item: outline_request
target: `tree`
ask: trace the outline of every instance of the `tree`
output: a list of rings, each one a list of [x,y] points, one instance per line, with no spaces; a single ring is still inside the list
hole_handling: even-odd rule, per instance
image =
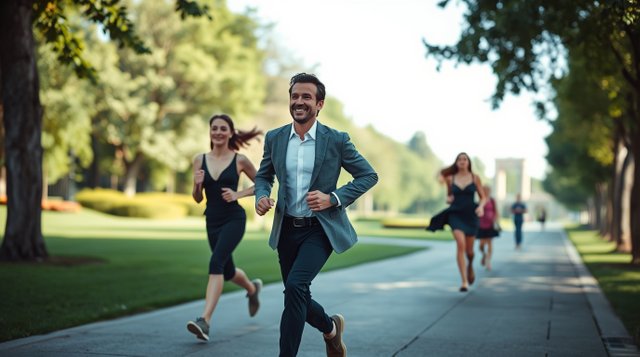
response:
[[[612,177],[615,149],[614,131],[615,115],[620,112],[618,103],[609,99],[616,97],[603,88],[601,83],[605,83],[609,86],[616,81],[615,72],[611,73],[606,66],[601,66],[598,71],[587,69],[585,56],[580,55],[581,47],[575,47],[569,57],[567,76],[551,82],[556,93],[554,101],[558,114],[553,124],[554,131],[546,138],[549,149],[547,160],[557,174],[575,178],[578,185],[592,194],[583,202],[588,206],[593,226],[599,229],[602,235],[611,235],[613,226],[620,223],[618,219],[614,219],[610,207],[621,207],[620,196],[609,196]],[[590,98],[586,102],[583,98]]]
[[[94,129],[103,134],[102,140],[114,148],[119,166],[124,168],[124,190],[127,195],[135,195],[138,176],[143,168],[163,171],[167,176],[172,172],[180,172],[189,168],[194,154],[207,148],[208,140],[202,133],[207,131],[209,115],[216,112],[225,112],[237,119],[254,113],[259,109],[265,94],[262,71],[262,52],[257,48],[256,29],[258,24],[242,15],[231,14],[225,7],[214,7],[216,22],[203,19],[192,19],[181,24],[169,14],[173,11],[169,4],[148,0],[138,2],[131,10],[137,20],[137,32],[154,54],[141,57],[122,50],[117,51],[112,63],[105,65],[105,78],[100,87],[100,119]]]
[[[36,45],[33,31],[35,25],[47,41],[53,44],[60,62],[70,65],[78,75],[96,79],[93,70],[82,54],[83,42],[73,34],[66,21],[67,5],[81,7],[84,15],[89,21],[99,24],[112,39],[141,53],[148,51],[135,35],[133,24],[128,20],[126,8],[116,0],[106,3],[94,0],[55,1],[35,0],[5,0],[0,3],[0,90],[2,96],[3,119],[5,134],[5,164],[7,175],[7,216],[5,233],[0,252],[0,260],[36,260],[48,257],[41,230],[42,166],[43,151],[41,142],[42,116],[43,111],[39,97],[39,78],[36,62]],[[191,0],[176,0],[176,10],[184,15],[202,16],[207,10]]]
[[[564,75],[564,61],[577,47],[581,47],[580,55],[590,60],[585,63],[587,70],[597,71],[613,56],[616,70],[625,81],[616,95],[626,103],[619,121],[620,127],[627,140],[629,150],[636,160],[640,155],[640,5],[636,1],[624,0],[601,2],[585,0],[569,2],[559,2],[551,0],[517,0],[511,1],[489,0],[462,0],[468,9],[464,17],[467,25],[455,46],[441,46],[425,43],[428,54],[439,60],[452,59],[466,63],[476,61],[490,63],[498,79],[493,99],[494,106],[498,106],[506,93],[518,94],[522,90],[551,93],[551,89],[546,85],[551,77],[560,77]],[[640,165],[634,165],[633,184],[630,201],[630,217],[640,217]],[[640,265],[640,219],[631,219],[632,261]],[[538,102],[537,107],[541,116],[547,115],[545,102]],[[443,0],[439,5],[447,6],[449,0]]]
[[[63,177],[69,175],[74,176],[77,171],[73,169],[77,162],[80,167],[86,167],[91,163],[93,156],[90,139],[91,127],[91,119],[95,111],[95,90],[91,83],[74,75],[72,68],[60,66],[50,45],[40,44],[37,54],[38,61],[38,73],[44,74],[41,78],[40,98],[44,107],[43,116],[42,145],[44,150],[43,161],[44,187],[49,181],[54,183]]]

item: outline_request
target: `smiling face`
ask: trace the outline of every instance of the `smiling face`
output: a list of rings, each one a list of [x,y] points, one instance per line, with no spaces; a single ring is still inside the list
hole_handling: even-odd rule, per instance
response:
[[[210,138],[212,146],[218,146],[227,147],[230,140],[233,134],[229,125],[226,121],[220,118],[216,118],[211,122],[210,131]]]
[[[462,153],[461,152],[456,159],[456,165],[459,171],[460,170],[466,170],[470,171],[470,162],[469,158],[466,154]]]
[[[323,100],[317,101],[317,88],[315,84],[309,83],[296,83],[291,87],[290,102],[290,113],[294,121],[303,125],[316,118],[318,112],[322,109],[324,101]]]

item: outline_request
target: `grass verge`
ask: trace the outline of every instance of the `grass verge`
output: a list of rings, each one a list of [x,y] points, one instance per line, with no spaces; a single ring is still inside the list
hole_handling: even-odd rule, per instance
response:
[[[640,267],[629,264],[632,258],[630,254],[619,253],[615,251],[615,243],[603,240],[596,231],[576,227],[567,229],[567,233],[581,256],[583,261],[592,274],[597,280],[603,292],[633,338],[636,344],[640,346],[640,311],[637,306],[640,299]]]
[[[385,227],[381,220],[363,220],[354,220],[354,226],[359,236],[380,237],[413,239],[436,240],[453,240],[452,235],[448,228],[445,230],[434,232],[427,231],[422,227],[417,228],[410,226],[403,227],[399,226],[395,227],[396,228]]]

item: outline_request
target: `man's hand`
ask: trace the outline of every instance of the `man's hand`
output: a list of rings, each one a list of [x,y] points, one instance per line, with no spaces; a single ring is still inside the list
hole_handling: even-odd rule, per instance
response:
[[[308,205],[311,210],[315,212],[324,210],[333,206],[330,201],[331,196],[320,191],[317,190],[315,191],[308,192],[306,200]]]
[[[262,216],[265,214],[274,206],[275,202],[274,200],[270,198],[265,196],[266,197],[261,197],[257,203],[255,208],[258,215]]]

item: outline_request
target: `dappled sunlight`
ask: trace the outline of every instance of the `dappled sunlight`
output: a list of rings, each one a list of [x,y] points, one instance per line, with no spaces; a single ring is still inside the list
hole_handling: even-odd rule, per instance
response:
[[[576,277],[570,277],[564,278],[556,277],[552,279],[548,276],[532,276],[528,277],[511,278],[503,277],[483,277],[481,281],[481,289],[489,289],[498,293],[505,293],[515,291],[545,291],[562,293],[581,294],[587,291],[593,290],[595,286],[585,287],[588,289],[583,289],[580,279]]]
[[[388,282],[368,283],[361,282],[355,283],[350,284],[350,287],[353,291],[361,293],[369,293],[377,291],[385,291],[403,289],[421,289],[429,287],[441,287],[441,282],[422,280],[417,281],[392,281]]]

